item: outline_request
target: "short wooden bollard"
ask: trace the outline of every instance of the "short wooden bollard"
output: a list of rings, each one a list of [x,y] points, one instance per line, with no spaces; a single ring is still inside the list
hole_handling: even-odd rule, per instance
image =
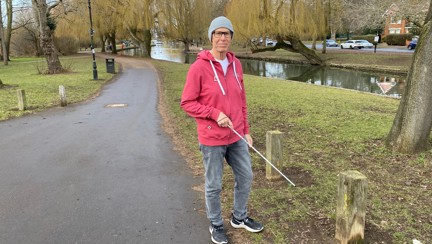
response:
[[[365,218],[366,212],[367,184],[367,179],[364,175],[357,171],[346,171],[339,174],[339,181],[337,199],[336,222],[336,229],[335,238],[342,244],[347,244],[364,243]]]
[[[23,111],[27,109],[27,104],[25,94],[25,90],[19,89],[18,91],[17,89],[18,103],[18,109],[21,111]]]
[[[66,91],[64,86],[62,85],[59,86],[60,101],[60,105],[63,107],[67,106]]]
[[[282,141],[284,133],[279,131],[268,131],[266,134],[266,157],[274,166],[280,170],[282,165],[283,165],[282,145]],[[282,176],[269,164],[267,162],[266,167],[266,178],[271,181],[279,180]]]

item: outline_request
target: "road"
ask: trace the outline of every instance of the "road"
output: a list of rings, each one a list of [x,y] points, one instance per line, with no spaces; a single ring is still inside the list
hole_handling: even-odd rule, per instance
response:
[[[382,47],[378,46],[376,50],[377,53],[382,52],[388,52],[413,54],[415,50],[408,50],[408,48],[399,46],[390,46]],[[328,50],[339,50],[347,52],[354,51],[359,51],[370,52],[374,52],[374,48],[363,48],[359,50],[360,49],[341,49],[340,46],[338,47],[327,47]],[[322,50],[322,44],[316,44],[316,48],[320,50],[321,48]],[[306,44],[307,47],[310,48],[313,46],[310,44]]]
[[[117,62],[122,63],[123,71],[114,81],[105,86],[100,95],[91,101],[62,108],[54,108],[37,114],[0,122],[0,244],[88,244],[169,243],[209,243],[208,221],[205,216],[203,204],[193,187],[202,183],[200,179],[194,178],[185,161],[174,149],[170,138],[161,128],[161,118],[157,109],[157,78],[155,73],[145,61],[123,57],[115,57]],[[114,104],[127,104],[125,107],[105,107]]]

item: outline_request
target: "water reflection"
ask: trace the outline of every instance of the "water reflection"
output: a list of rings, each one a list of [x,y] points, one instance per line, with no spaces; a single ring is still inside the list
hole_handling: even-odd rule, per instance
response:
[[[405,81],[405,77],[399,77],[394,75],[378,74],[373,73],[327,67],[271,62],[259,60],[245,59],[240,59],[245,74],[249,74],[258,76],[300,81],[312,84],[338,87],[342,88],[374,93],[395,97],[400,97],[403,92]],[[196,58],[196,54],[185,54],[181,45],[173,43],[167,43],[165,44],[152,47],[151,54],[151,58],[183,63],[192,63]],[[127,50],[127,55],[140,56],[139,50]]]
[[[257,60],[245,59],[247,60],[241,60],[245,73],[259,76],[268,77],[279,78],[304,82],[312,84],[338,87],[366,92],[368,92],[396,97],[400,97],[402,93],[405,82],[404,77],[397,77],[393,75],[377,74],[372,73],[318,66],[279,63]]]

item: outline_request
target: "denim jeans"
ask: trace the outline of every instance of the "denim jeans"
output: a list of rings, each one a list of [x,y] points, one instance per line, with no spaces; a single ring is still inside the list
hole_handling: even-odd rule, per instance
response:
[[[205,169],[205,196],[207,216],[213,226],[223,225],[223,221],[221,213],[221,205],[220,194],[222,190],[222,185],[223,169],[225,160],[231,167],[233,171],[235,180],[234,189],[234,197],[233,214],[235,218],[240,219],[247,217],[247,205],[253,177],[251,165],[251,158],[249,153],[248,146],[242,139],[236,142],[225,146],[207,146],[200,144],[200,149],[203,156],[203,162]]]

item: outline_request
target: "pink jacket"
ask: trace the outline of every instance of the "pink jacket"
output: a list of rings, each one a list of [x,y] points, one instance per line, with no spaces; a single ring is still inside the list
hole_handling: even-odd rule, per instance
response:
[[[208,146],[214,146],[227,145],[235,142],[241,139],[229,128],[219,127],[216,121],[221,111],[227,115],[231,120],[236,131],[243,136],[249,133],[249,126],[247,118],[247,109],[241,62],[236,58],[232,52],[228,52],[227,56],[229,63],[225,77],[220,63],[216,61],[208,50],[204,50],[199,53],[197,59],[191,66],[188,73],[181,100],[181,106],[186,113],[196,119],[197,125],[198,139],[201,144]]]

